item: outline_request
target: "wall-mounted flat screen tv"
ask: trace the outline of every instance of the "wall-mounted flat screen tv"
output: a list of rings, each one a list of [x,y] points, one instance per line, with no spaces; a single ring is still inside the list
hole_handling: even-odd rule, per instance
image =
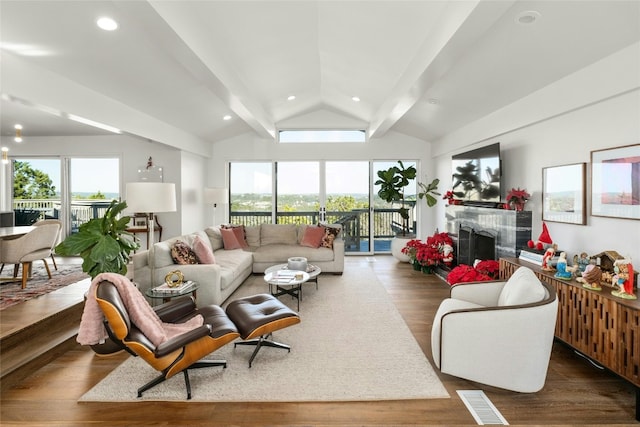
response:
[[[500,143],[495,143],[490,145],[455,155],[452,158],[453,179],[452,190],[456,198],[464,201],[469,204],[486,205],[494,205],[501,201],[501,170]]]

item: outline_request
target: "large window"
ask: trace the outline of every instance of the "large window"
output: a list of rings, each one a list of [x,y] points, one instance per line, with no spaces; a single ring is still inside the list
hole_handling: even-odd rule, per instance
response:
[[[77,231],[79,226],[90,219],[102,216],[111,200],[119,198],[120,179],[119,158],[71,158],[67,157],[51,158],[23,157],[13,159],[13,205],[17,225],[26,225],[40,219],[57,218],[63,222],[63,231],[65,235]]]
[[[235,224],[256,225],[262,223],[316,224],[320,221],[342,224],[346,253],[390,252],[390,243],[402,221],[399,212],[400,204],[387,204],[377,196],[377,188],[373,184],[377,178],[377,171],[396,165],[397,161],[381,162],[357,161],[283,161],[279,162],[231,162],[230,167],[230,222]],[[411,229],[415,230],[416,185],[414,181],[408,188],[406,206],[409,210]],[[416,166],[416,161],[404,161],[405,166]]]
[[[269,162],[232,162],[230,166],[230,201],[229,206],[231,224],[256,225],[263,223],[272,223],[274,219],[273,214],[273,164]]]

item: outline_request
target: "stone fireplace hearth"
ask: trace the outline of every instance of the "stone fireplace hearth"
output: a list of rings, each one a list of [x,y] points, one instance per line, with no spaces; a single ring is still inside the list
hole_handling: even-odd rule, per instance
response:
[[[457,205],[449,205],[446,209],[447,226],[446,231],[454,241],[455,263],[472,265],[475,259],[498,259],[502,257],[517,257],[521,249],[525,247],[531,238],[532,218],[532,211],[516,211],[482,207]]]

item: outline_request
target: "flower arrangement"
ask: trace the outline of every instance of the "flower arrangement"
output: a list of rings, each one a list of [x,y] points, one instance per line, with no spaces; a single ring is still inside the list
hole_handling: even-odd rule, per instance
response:
[[[487,260],[477,263],[475,267],[463,264],[457,266],[450,271],[447,277],[447,282],[451,285],[459,283],[469,282],[488,281],[495,280],[498,278],[499,264],[496,260]]]
[[[441,264],[449,265],[453,262],[452,247],[453,242],[447,233],[442,233],[437,233],[427,238],[426,243],[416,239],[410,240],[402,250],[402,253],[406,255],[410,258],[410,262],[416,267],[426,267],[427,271]]]
[[[518,189],[512,188],[507,195],[506,200],[508,204],[516,208],[516,210],[522,210],[526,201],[528,201],[531,196],[525,189],[521,189],[518,187]]]

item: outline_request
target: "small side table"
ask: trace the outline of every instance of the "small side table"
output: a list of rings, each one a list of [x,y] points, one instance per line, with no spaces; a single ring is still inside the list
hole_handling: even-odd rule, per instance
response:
[[[156,291],[156,288],[149,288],[145,293],[147,297],[154,299],[162,299],[162,302],[165,303],[176,297],[192,294],[195,299],[197,296],[196,292],[200,285],[196,282],[192,282],[190,286],[187,286],[179,290],[170,293],[161,291],[162,292]]]

